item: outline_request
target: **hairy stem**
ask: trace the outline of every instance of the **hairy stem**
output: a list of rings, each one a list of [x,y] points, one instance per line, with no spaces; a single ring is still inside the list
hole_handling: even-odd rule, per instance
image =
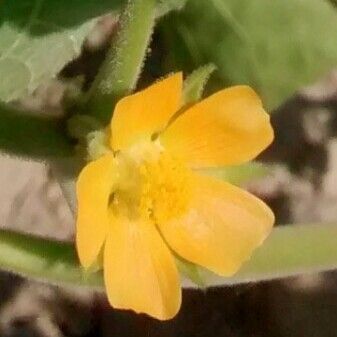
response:
[[[131,92],[135,87],[143,65],[154,26],[156,10],[156,0],[129,0],[123,13],[121,14],[119,31],[116,38],[112,42],[110,49],[89,92],[88,101],[89,111],[105,123],[108,122],[111,117],[113,107],[117,100]]]

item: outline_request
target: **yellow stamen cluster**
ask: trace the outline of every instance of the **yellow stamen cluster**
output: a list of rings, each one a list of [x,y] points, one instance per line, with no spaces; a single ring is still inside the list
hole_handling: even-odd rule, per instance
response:
[[[185,211],[191,196],[191,190],[192,186],[190,173],[184,165],[171,157],[167,153],[162,153],[157,161],[143,163],[140,167],[140,172],[143,184],[142,185],[139,208],[142,215],[148,217],[158,223],[162,223],[173,217],[177,217]]]
[[[120,173],[120,181],[112,197],[111,203],[113,213],[122,213],[129,218],[140,218],[157,223],[162,223],[183,213],[186,209],[191,196],[192,182],[192,177],[190,171],[181,163],[173,158],[168,154],[158,149],[156,145],[150,145],[146,150],[146,158],[142,154],[143,151],[133,151],[125,155],[121,154],[119,159]]]

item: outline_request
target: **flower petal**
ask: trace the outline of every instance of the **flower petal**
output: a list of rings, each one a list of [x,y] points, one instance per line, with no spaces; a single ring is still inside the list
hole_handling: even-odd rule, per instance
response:
[[[160,138],[163,145],[176,156],[184,160],[195,168],[239,164],[251,160],[270,144],[273,139],[273,132],[269,120],[269,116],[264,110],[257,94],[250,88],[246,86],[236,86],[219,92],[198,103],[179,116],[163,133]]]
[[[208,177],[195,175],[195,194],[192,201],[190,210],[184,215],[159,226],[163,236],[171,248],[179,255],[187,260],[203,266],[216,273],[225,276],[229,276],[233,274],[239,269],[243,262],[249,258],[253,250],[262,243],[270,231],[274,222],[274,216],[272,212],[263,202],[247,192],[227,183]]]
[[[145,313],[158,319],[163,320],[169,319],[175,316],[180,307],[181,301],[181,293],[178,274],[174,259],[171,253],[158,232],[154,224],[150,223],[131,222],[119,219],[114,224],[113,229],[106,242],[104,256],[104,276],[109,302],[113,307],[121,309],[130,309],[140,313]]]
[[[115,150],[120,150],[129,146],[140,140],[150,140],[152,135],[162,130],[167,124],[169,120],[179,108],[182,100],[182,73],[177,73],[152,85],[146,89],[120,100],[116,106],[111,123],[111,147]]]
[[[114,167],[114,157],[111,155],[106,155],[88,164],[81,172],[76,185],[78,206],[76,226],[77,227],[76,236],[76,240],[77,250],[81,264],[86,268],[88,268],[95,263],[107,234],[109,224],[108,211],[108,204],[111,191],[116,178],[116,173]]]

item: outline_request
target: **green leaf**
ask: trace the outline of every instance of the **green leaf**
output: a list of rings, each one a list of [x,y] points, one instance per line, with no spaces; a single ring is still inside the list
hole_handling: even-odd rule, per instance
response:
[[[183,96],[184,104],[192,104],[198,101],[202,98],[203,91],[205,86],[211,75],[216,68],[214,64],[209,64],[199,68],[194,71],[188,76],[184,82]]]
[[[113,10],[117,10],[124,0],[83,0],[5,0],[0,5],[0,71],[2,78],[0,89],[0,100],[7,102],[17,99],[33,91],[43,82],[57,75],[64,65],[76,57],[81,51],[82,43],[95,22],[94,18]]]
[[[116,40],[112,42],[110,49],[89,92],[88,99],[89,112],[93,114],[103,122],[108,122],[111,118],[113,107],[117,100],[131,92],[135,87],[145,59],[150,38],[152,34],[155,21],[156,0],[129,0],[120,18],[120,28]]]
[[[302,225],[283,226],[275,228],[263,245],[255,251],[250,260],[246,262],[240,271],[233,277],[220,277],[200,269],[202,279],[206,281],[208,286],[218,286],[259,281],[276,278],[281,278],[308,273],[337,269],[337,246],[336,242],[337,232],[337,224],[308,224]],[[27,277],[44,280],[46,282],[64,284],[70,284],[78,286],[87,286],[104,289],[102,272],[89,273],[79,266],[78,260],[73,243],[59,242],[4,230],[0,232],[0,268]],[[195,286],[190,283],[185,283],[185,287]]]
[[[20,156],[26,156],[32,158],[38,158],[67,157],[73,155],[73,147],[67,138],[65,131],[65,127],[62,120],[55,118],[45,117],[40,115],[24,113],[0,103],[0,150],[9,153]]]
[[[256,162],[250,162],[250,163],[239,165],[233,166],[229,166],[217,168],[210,168],[202,169],[198,170],[199,172],[231,183],[235,185],[241,185],[249,182],[249,181],[263,177],[268,174],[270,170],[268,166],[264,164]]]
[[[275,108],[298,89],[317,80],[321,76],[337,65],[337,13],[335,9],[329,2],[322,0],[254,0],[202,0],[194,1],[190,0],[182,12],[166,17],[163,24],[165,34],[161,36],[166,40],[163,44],[168,46],[168,61],[171,69],[180,68],[188,69],[210,62],[214,63],[218,67],[217,76],[212,83],[216,88],[237,84],[249,84],[258,91],[269,109]]]
[[[7,102],[14,100],[33,92],[40,84],[56,76],[65,65],[79,55],[84,40],[96,21],[97,17],[107,13],[120,10],[121,6],[125,4],[127,0],[14,0],[2,0],[0,8],[0,72],[2,76],[2,82],[0,88],[0,100]],[[162,16],[172,10],[182,8],[186,0],[161,1],[158,5],[156,12],[157,16]]]

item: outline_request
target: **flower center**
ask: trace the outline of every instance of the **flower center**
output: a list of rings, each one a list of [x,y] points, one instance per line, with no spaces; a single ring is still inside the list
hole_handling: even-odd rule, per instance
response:
[[[191,182],[192,176],[188,168],[182,163],[176,160],[162,149],[159,144],[153,143],[146,143],[138,146],[118,155],[120,179],[116,189],[112,196],[110,206],[113,214],[121,216],[126,216],[131,219],[141,218],[145,220],[150,220],[156,223],[162,223],[183,213],[186,209],[190,200],[192,183]]]

